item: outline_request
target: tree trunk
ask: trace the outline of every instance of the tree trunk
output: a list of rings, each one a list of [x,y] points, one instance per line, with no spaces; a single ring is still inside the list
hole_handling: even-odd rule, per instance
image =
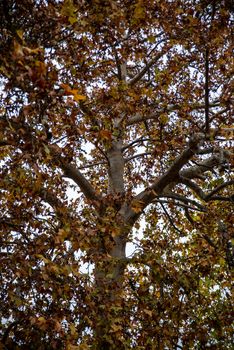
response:
[[[123,309],[122,302],[123,278],[126,264],[125,253],[125,243],[117,239],[118,242],[109,254],[96,263],[95,270],[95,284],[96,318],[97,322],[94,326],[95,346],[96,345],[95,349],[100,350],[104,350],[125,349],[124,345],[120,336],[120,332],[122,328],[119,322],[121,318]]]

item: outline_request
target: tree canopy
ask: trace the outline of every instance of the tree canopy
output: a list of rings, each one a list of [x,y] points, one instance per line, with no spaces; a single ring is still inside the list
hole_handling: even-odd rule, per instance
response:
[[[233,58],[232,54],[233,4],[228,0],[81,0],[2,0],[0,6],[0,95],[0,190],[0,268],[1,274],[0,349],[66,349],[74,350],[98,349],[232,349],[231,306],[231,272],[234,264],[232,235],[233,231],[233,124]]]

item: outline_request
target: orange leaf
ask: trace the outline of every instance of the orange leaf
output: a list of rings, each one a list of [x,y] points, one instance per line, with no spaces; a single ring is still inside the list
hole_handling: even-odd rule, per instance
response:
[[[80,91],[76,89],[72,89],[68,86],[70,85],[65,84],[61,84],[61,86],[65,91],[67,96],[68,95],[73,95],[75,101],[85,100],[87,98],[83,95],[81,95],[77,92]]]

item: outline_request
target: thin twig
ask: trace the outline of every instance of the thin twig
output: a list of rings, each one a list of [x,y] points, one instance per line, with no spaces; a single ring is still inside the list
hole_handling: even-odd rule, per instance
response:
[[[201,209],[194,207],[184,204],[176,202],[173,202],[165,200],[155,199],[155,200],[151,202],[153,203],[160,203],[160,204],[162,203],[169,204],[173,203],[174,205],[179,206],[183,208],[190,209],[196,211],[202,212],[206,211],[205,207],[204,209]]]
[[[94,166],[107,164],[107,162],[96,162],[98,163],[94,163],[79,167],[76,169],[82,170],[88,168],[94,167]]]
[[[164,205],[162,204],[164,203],[160,203],[162,208],[170,223],[176,231],[180,233],[180,235],[184,236],[184,234],[180,229],[176,227],[172,219],[166,209]]]
[[[145,156],[150,155],[152,155],[152,152],[145,152],[143,153],[137,154],[131,157],[126,159],[125,162],[128,162],[134,159]]]

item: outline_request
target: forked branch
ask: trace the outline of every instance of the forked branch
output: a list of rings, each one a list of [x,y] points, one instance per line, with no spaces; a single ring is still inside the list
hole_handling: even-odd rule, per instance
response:
[[[165,112],[168,113],[181,110],[181,106],[177,104],[173,104],[175,105],[168,105],[167,107],[159,108],[155,109],[155,112],[151,114],[145,115],[138,113],[128,118],[126,122],[127,125],[132,125],[136,124],[140,122],[143,122],[147,120],[158,120],[160,115]],[[204,110],[206,109],[206,105],[204,103],[200,104],[198,103],[194,103],[189,106],[190,111],[191,110]],[[209,108],[213,107],[217,107],[220,106],[220,102],[219,102],[215,100],[211,103],[209,103]]]
[[[62,156],[60,148],[56,146],[51,145],[49,148],[53,157],[54,161],[63,171],[64,172],[64,176],[69,178],[75,182],[80,188],[86,198],[92,201],[99,201],[100,199],[99,195],[97,193],[91,184],[79,170],[76,166],[71,164],[66,161],[65,157]]]
[[[199,151],[200,146],[204,139],[204,134],[198,133],[193,136],[190,140],[188,145],[184,151],[176,159],[170,167],[165,174],[155,180],[152,185],[147,188],[141,192],[134,198],[133,198],[132,202],[139,202],[141,207],[141,211],[135,212],[132,210],[131,205],[128,207],[128,211],[125,216],[126,220],[134,222],[139,217],[141,213],[144,209],[148,205],[159,195],[163,194],[163,192],[167,187],[169,185],[173,183],[177,183],[180,181],[180,177],[179,173],[182,168],[193,156],[195,154]]]
[[[221,190],[229,186],[230,186],[234,185],[234,180],[227,181],[223,183],[224,184],[218,186],[210,192],[209,193],[205,193],[195,182],[191,180],[186,178],[182,178],[181,180],[181,184],[182,183],[188,187],[201,199],[207,202],[213,200],[233,200],[233,197],[234,195],[231,195],[227,197],[221,196],[215,196],[215,194],[219,192]]]
[[[169,51],[170,48],[165,49],[167,50],[163,49],[159,52],[144,66],[140,72],[133,77],[133,78],[128,81],[128,85],[132,86],[136,84],[137,82],[141,80],[141,79],[147,72],[160,58],[164,56],[165,53]]]
[[[8,120],[6,116],[1,116],[0,119],[2,127],[9,127],[17,133],[20,129],[24,129],[26,134],[30,135],[30,138],[34,144],[36,144],[41,147],[46,144],[49,150],[52,157],[52,162],[60,167],[64,171],[64,175],[69,178],[73,180],[80,188],[83,193],[87,199],[96,201],[100,199],[94,188],[93,188],[91,184],[79,170],[76,166],[71,164],[67,162],[65,158],[62,154],[60,147],[56,145],[52,145],[45,141],[44,141],[39,144],[39,142],[35,136],[33,136],[33,129],[27,124],[21,121],[13,120]]]

